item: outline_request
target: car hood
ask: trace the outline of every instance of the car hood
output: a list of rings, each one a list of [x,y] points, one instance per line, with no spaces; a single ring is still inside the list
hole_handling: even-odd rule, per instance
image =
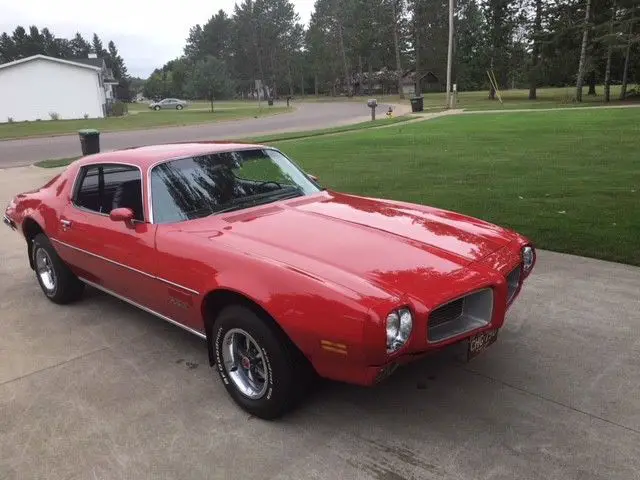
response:
[[[489,255],[517,238],[517,234],[486,222],[451,212],[423,206],[334,193],[325,191],[319,194],[191,222],[182,228],[248,253],[262,256],[342,284],[348,283],[344,276],[365,279],[376,286],[392,292],[428,291],[432,281],[441,280],[443,276],[454,275],[468,265]],[[203,227],[210,223],[216,225],[216,234]]]

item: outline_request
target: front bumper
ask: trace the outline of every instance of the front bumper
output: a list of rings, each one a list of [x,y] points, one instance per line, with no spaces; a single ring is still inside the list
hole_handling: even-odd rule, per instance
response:
[[[519,295],[523,284],[527,277],[522,270],[522,260],[520,254],[523,242],[515,242],[468,268],[480,274],[480,281],[473,285],[468,283],[466,296],[489,290],[493,292],[490,313],[481,314],[482,322],[464,323],[440,336],[429,335],[430,315],[442,307],[453,303],[457,300],[446,300],[438,307],[417,313],[414,317],[414,329],[408,343],[397,352],[384,358],[373,359],[365,353],[361,355],[353,355],[347,362],[336,359],[320,366],[314,362],[319,374],[335,380],[367,386],[375,385],[390,376],[399,366],[416,361],[433,353],[451,350],[463,354],[467,351],[470,338],[480,333],[491,330],[499,330],[503,327],[507,311]],[[464,314],[464,307],[459,310]]]

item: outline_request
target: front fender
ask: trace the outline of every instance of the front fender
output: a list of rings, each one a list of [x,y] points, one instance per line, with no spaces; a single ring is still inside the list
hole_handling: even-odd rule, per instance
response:
[[[370,307],[373,299],[360,297],[356,293],[339,286],[331,284],[304,272],[281,266],[274,262],[262,261],[249,261],[245,258],[243,268],[232,268],[219,270],[216,275],[207,286],[206,291],[210,292],[220,289],[228,290],[243,295],[258,305],[273,318],[293,342],[314,364],[328,355],[332,357],[339,355],[341,362],[345,354],[363,360],[367,353],[367,347],[371,342],[370,336],[371,324],[376,322]]]

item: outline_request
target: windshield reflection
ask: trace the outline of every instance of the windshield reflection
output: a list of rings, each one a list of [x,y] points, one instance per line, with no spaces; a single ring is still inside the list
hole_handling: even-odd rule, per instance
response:
[[[314,194],[320,190],[301,170],[276,149],[251,149],[211,154],[170,161],[156,166],[151,173],[151,189],[155,223],[168,223],[194,219],[218,213],[236,210],[298,196]]]

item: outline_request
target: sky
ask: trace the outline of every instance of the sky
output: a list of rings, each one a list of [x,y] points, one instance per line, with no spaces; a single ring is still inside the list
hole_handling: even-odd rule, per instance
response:
[[[181,55],[190,28],[196,24],[203,24],[221,8],[231,14],[237,0],[182,0],[170,3],[166,0],[109,0],[102,2],[93,2],[85,0],[0,0],[0,32],[11,33],[19,24],[27,29],[31,25],[36,25],[41,29],[47,26],[56,37],[72,38],[78,30],[89,42],[95,31],[106,46],[109,40],[113,40],[125,62],[131,76],[145,77],[168,61]],[[314,0],[291,0],[303,23],[307,23],[313,8]]]

